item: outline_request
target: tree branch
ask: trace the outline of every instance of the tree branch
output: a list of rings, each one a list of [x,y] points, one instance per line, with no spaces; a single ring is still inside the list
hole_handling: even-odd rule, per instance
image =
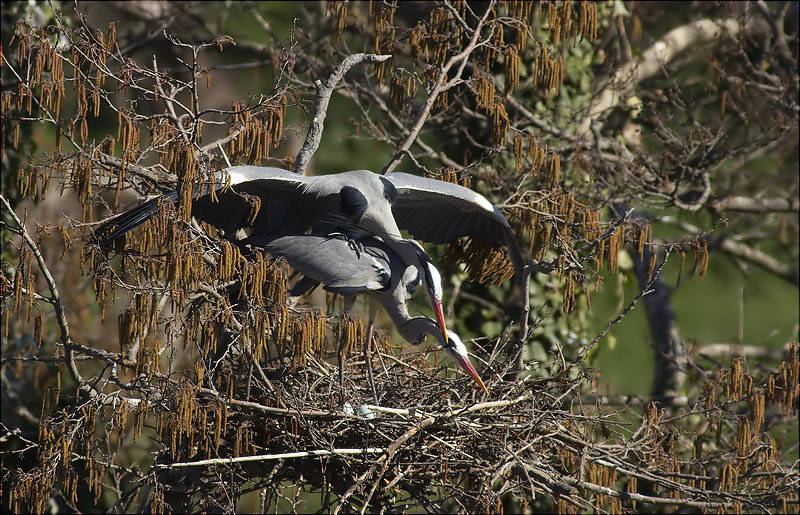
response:
[[[670,31],[641,54],[641,56],[626,64],[616,71],[613,76],[593,100],[588,115],[581,123],[577,131],[578,135],[586,135],[590,129],[591,123],[607,111],[616,107],[633,93],[639,83],[658,74],[674,59],[688,49],[716,40],[720,40],[726,35],[735,36],[744,30],[753,31],[760,30],[764,24],[756,24],[752,18],[746,26],[734,18],[717,20],[704,19],[681,26]]]
[[[711,207],[720,211],[733,211],[757,213],[784,212],[800,212],[800,199],[796,198],[792,199],[776,197],[772,198],[755,198],[739,196],[730,197],[715,199],[711,202]]]
[[[60,341],[63,345],[65,350],[65,361],[68,371],[75,382],[79,387],[83,385],[83,379],[80,374],[73,358],[73,352],[69,332],[69,327],[60,294],[55,281],[38,247],[35,242],[28,233],[27,230],[10,205],[3,194],[0,193],[0,200],[20,229],[21,235],[35,257],[50,291],[57,322],[60,329]]]
[[[724,238],[714,241],[720,250],[730,255],[735,256],[751,263],[767,271],[796,286],[800,286],[800,275],[797,268],[789,264],[780,262],[773,257],[759,250],[733,240],[729,238]]]
[[[578,360],[582,360],[587,353],[603,338],[612,327],[618,323],[633,309],[640,298],[653,292],[652,286],[660,274],[666,262],[672,249],[671,247],[667,249],[664,257],[660,264],[654,269],[652,278],[632,300],[630,304],[596,336],[591,343],[585,346],[578,354]]]
[[[333,515],[337,515],[344,506],[346,501],[358,488],[364,481],[376,471],[378,466],[382,465],[380,476],[374,483],[376,486],[384,474],[390,460],[404,442],[423,429],[431,424],[435,421],[435,417],[428,417],[409,429],[399,437],[393,441],[391,445],[385,450],[385,454],[379,458],[377,462],[354,483],[345,493],[342,497]],[[366,508],[374,491],[373,487],[365,503]]]
[[[697,354],[708,356],[741,356],[746,358],[759,359],[766,359],[779,361],[790,352],[790,346],[787,344],[780,348],[768,348],[760,346],[751,345],[720,343],[702,345],[697,350]]]
[[[346,57],[329,77],[324,85],[318,79],[315,83],[317,91],[317,106],[304,143],[296,158],[294,169],[295,173],[305,173],[305,169],[318,148],[321,141],[328,107],[333,90],[350,68],[357,64],[364,62],[382,62],[389,59],[392,55],[382,55],[358,53]]]
[[[416,123],[410,131],[408,136],[401,145],[381,173],[385,174],[393,171],[399,163],[402,155],[410,148],[426,121],[439,93],[447,89],[454,83],[459,81],[467,60],[471,53],[478,47],[481,31],[487,18],[492,11],[495,1],[491,0],[483,16],[476,26],[469,43],[464,50],[450,58],[440,71],[435,84],[431,90]],[[454,77],[445,84],[449,70],[459,61],[463,62]]]
[[[155,464],[152,468],[159,469],[169,469],[215,465],[225,465],[238,463],[290,459],[320,456],[340,456],[364,454],[373,454],[385,452],[385,448],[377,448],[370,447],[362,449],[350,448],[327,450],[315,450],[299,452],[264,455],[245,456],[226,458],[221,458],[201,460],[192,462],[183,462],[168,464]]]

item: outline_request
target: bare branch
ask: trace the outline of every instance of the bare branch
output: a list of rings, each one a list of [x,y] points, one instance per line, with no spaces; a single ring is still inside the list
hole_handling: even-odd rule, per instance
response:
[[[722,251],[732,256],[742,259],[760,267],[765,270],[796,286],[800,286],[800,278],[797,267],[790,264],[781,262],[768,254],[739,242],[737,242],[729,238],[713,239],[713,244]]]
[[[715,209],[721,211],[733,211],[757,213],[782,212],[800,212],[800,199],[796,198],[791,199],[777,197],[769,198],[757,198],[738,196],[725,197],[727,198],[716,199],[711,202],[711,206]]]
[[[672,248],[667,249],[661,262],[654,270],[651,280],[641,288],[640,292],[636,295],[625,309],[619,313],[617,317],[613,320],[587,345],[582,348],[578,355],[580,360],[592,349],[596,346],[598,342],[602,339],[613,326],[617,324],[633,309],[640,298],[653,292],[652,287],[653,283],[657,280],[666,263]]]
[[[616,71],[612,81],[604,87],[593,100],[588,116],[581,123],[578,129],[578,135],[585,135],[589,130],[591,123],[609,110],[614,108],[631,95],[639,83],[660,73],[672,61],[688,49],[728,37],[734,37],[744,30],[761,30],[764,24],[755,24],[752,19],[746,27],[737,19],[729,18],[720,20],[703,19],[675,28],[666,34],[638,57]]]
[[[358,53],[351,55],[344,59],[328,78],[324,85],[318,79],[315,83],[317,94],[317,105],[304,143],[296,158],[294,169],[295,173],[305,173],[307,166],[320,144],[324,127],[324,122],[331,96],[335,87],[339,83],[350,68],[357,64],[364,62],[370,63],[387,61],[392,55],[382,55]]]
[[[780,348],[770,348],[759,346],[728,343],[715,343],[713,344],[706,344],[699,347],[696,351],[701,355],[712,356],[716,357],[723,356],[741,356],[752,359],[768,359],[777,361],[785,357],[790,350],[788,344]]]
[[[66,356],[65,361],[68,370],[74,381],[79,385],[83,385],[83,379],[74,361],[69,328],[60,293],[58,289],[55,281],[36,243],[28,233],[24,225],[9,204],[4,195],[0,193],[0,200],[14,221],[18,226],[24,240],[34,255],[50,291],[50,297],[55,310],[56,318],[60,331],[60,342],[64,347]]]
[[[312,457],[333,456],[342,456],[366,454],[373,454],[385,452],[385,449],[379,448],[368,447],[361,449],[354,449],[350,448],[327,450],[314,450],[298,452],[262,455],[244,456],[228,458],[222,458],[202,460],[191,462],[182,462],[167,464],[155,464],[153,468],[158,469],[170,469],[205,466],[224,465],[239,463],[291,459]]]
[[[451,57],[439,71],[437,79],[429,94],[427,99],[416,122],[410,131],[408,136],[399,147],[390,161],[384,168],[381,173],[385,174],[393,171],[399,163],[402,156],[410,148],[426,121],[438,95],[460,80],[463,71],[469,57],[480,44],[480,35],[485,23],[495,4],[494,0],[492,0],[487,7],[483,16],[476,26],[469,43],[462,51]],[[460,61],[461,65],[453,78],[447,81],[447,76],[451,68]]]

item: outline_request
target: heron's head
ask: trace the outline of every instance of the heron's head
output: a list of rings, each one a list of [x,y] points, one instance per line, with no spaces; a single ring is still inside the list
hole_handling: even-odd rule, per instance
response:
[[[343,186],[339,192],[340,206],[341,213],[360,228],[368,233],[395,240],[403,239],[392,212],[392,205],[397,197],[397,191],[391,182],[379,175],[366,170],[349,171],[352,178],[352,184]]]
[[[488,392],[484,384],[470,360],[465,346],[458,336],[451,331],[447,331],[448,338],[443,344],[440,339],[440,344],[450,355],[453,360],[486,392]]]

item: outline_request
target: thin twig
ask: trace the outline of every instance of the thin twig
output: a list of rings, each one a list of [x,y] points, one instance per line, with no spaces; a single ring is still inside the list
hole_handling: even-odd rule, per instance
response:
[[[353,494],[364,481],[368,477],[376,471],[378,466],[382,464],[382,470],[364,504],[363,513],[366,508],[378,482],[385,472],[388,467],[389,461],[403,444],[409,439],[423,429],[431,424],[436,420],[435,417],[428,417],[417,424],[408,430],[399,437],[385,450],[385,454],[379,458],[376,464],[375,464],[352,485],[342,497],[339,504],[334,512],[334,515],[338,514],[345,505],[345,501]]]
[[[578,354],[578,360],[582,360],[587,353],[596,346],[599,341],[605,336],[610,329],[618,323],[633,309],[640,298],[652,292],[652,286],[659,276],[673,248],[669,247],[666,251],[665,255],[663,259],[653,272],[652,278],[633,299],[630,304],[595,337],[590,344],[586,345]]]
[[[55,281],[37,245],[28,233],[24,225],[11,207],[4,195],[0,194],[0,200],[7,210],[14,221],[19,227],[23,238],[36,258],[38,264],[50,291],[58,325],[60,330],[60,335],[59,339],[65,350],[65,361],[69,373],[77,385],[81,386],[84,382],[78,370],[73,357],[69,327],[59,291]]]
[[[451,57],[439,72],[437,79],[413,127],[390,161],[384,168],[381,173],[386,174],[392,172],[400,162],[401,157],[408,151],[427,120],[431,110],[439,94],[460,80],[463,70],[470,55],[480,44],[479,40],[483,26],[494,7],[495,2],[492,0],[487,7],[483,16],[476,26],[469,43],[461,52]],[[461,65],[453,78],[446,82],[448,73],[453,66],[460,61]]]

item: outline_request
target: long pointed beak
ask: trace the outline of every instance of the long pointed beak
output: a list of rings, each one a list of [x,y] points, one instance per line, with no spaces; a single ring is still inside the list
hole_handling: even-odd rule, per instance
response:
[[[436,301],[432,300],[431,303],[439,326],[441,330],[444,337],[444,341],[448,341],[449,337],[447,333],[443,310],[441,301]]]
[[[480,377],[472,364],[468,358],[464,358],[458,357],[457,361],[460,366],[466,371],[481,388],[486,394],[488,391]]]

